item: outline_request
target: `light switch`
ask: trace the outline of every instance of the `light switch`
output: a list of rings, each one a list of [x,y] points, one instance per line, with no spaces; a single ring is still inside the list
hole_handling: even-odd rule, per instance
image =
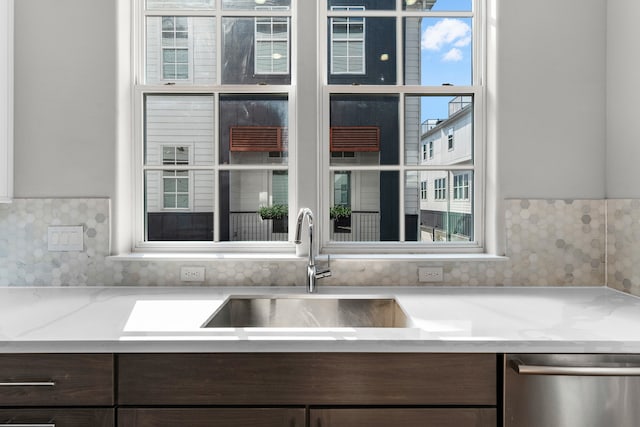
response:
[[[48,251],[83,251],[83,239],[84,233],[83,226],[48,226]]]

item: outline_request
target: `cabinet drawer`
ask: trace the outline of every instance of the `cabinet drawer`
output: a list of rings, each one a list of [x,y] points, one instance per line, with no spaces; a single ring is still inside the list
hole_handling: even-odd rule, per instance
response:
[[[46,427],[114,427],[114,409],[66,409],[0,409],[0,426],[9,426],[18,424],[23,426]]]
[[[186,408],[156,409],[138,409],[129,408],[118,410],[118,427],[173,427],[178,426],[201,427],[226,427],[231,426],[254,427],[305,427],[305,408],[299,408]]]
[[[492,354],[318,353],[243,353],[239,354],[124,354],[118,356],[118,404],[129,405],[394,405],[496,405],[496,356]]]
[[[381,409],[373,408],[367,409],[360,408],[356,409],[311,409],[310,427],[386,427],[390,426],[419,427],[497,427],[496,409],[466,408],[458,408],[454,409],[444,408],[430,408],[426,409],[406,408],[387,408]]]
[[[56,406],[60,405],[79,406],[104,406],[113,405],[114,393],[113,355],[100,354],[1,354],[0,359],[0,406]]]

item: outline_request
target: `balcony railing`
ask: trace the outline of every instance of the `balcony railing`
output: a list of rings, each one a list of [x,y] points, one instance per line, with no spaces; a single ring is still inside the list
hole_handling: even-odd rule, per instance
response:
[[[263,220],[257,212],[230,212],[230,240],[235,241],[287,241],[288,237],[287,229],[288,229],[287,219],[279,220]],[[335,227],[332,220],[330,235],[331,241],[380,241],[380,217],[379,212],[367,211],[354,211],[351,215],[349,226]]]
[[[230,212],[230,240],[235,241],[288,241],[287,223],[288,219],[276,220],[263,220],[257,212]]]

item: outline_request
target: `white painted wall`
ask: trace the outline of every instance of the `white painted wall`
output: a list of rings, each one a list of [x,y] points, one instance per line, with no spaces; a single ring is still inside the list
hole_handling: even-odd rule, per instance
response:
[[[603,197],[605,193],[605,28],[607,9],[605,0],[539,0],[498,0],[498,25],[497,128],[500,197]],[[15,125],[15,197],[113,196],[115,189],[116,33],[116,2],[101,0],[19,0],[16,4]],[[637,37],[624,40],[629,48],[616,44],[625,37],[624,31],[638,31],[616,24],[627,22],[637,15],[638,6],[636,0],[609,0],[609,60],[613,63],[609,78],[610,91],[615,76],[625,74],[624,59]],[[632,168],[632,137],[620,147],[619,139],[639,131],[619,129],[625,134],[619,138],[609,125],[609,186],[629,195],[640,195],[630,184],[615,184],[628,178],[624,171]],[[316,199],[308,189],[298,188],[303,205],[315,206]],[[317,114],[310,114],[300,122],[305,129],[315,130]],[[608,105],[622,102],[634,103],[613,91]],[[316,169],[307,158],[300,167],[313,175]],[[316,90],[309,80],[304,80],[302,92]],[[300,73],[315,70],[310,64],[298,64]],[[611,111],[632,111],[624,106]],[[626,84],[639,84],[630,76]]]
[[[497,71],[497,128],[499,183],[502,197],[555,198],[601,198],[605,196],[605,42],[606,0],[498,0],[497,21],[498,54]]]
[[[607,121],[606,192],[608,198],[640,198],[640,128],[637,124],[638,120],[640,93],[640,80],[637,75],[640,68],[640,51],[637,44],[640,39],[640,3],[636,0],[608,0],[607,5]]]
[[[113,196],[115,186],[116,108],[116,24],[115,20],[116,2],[101,0],[21,0],[15,2],[15,190],[14,197],[44,197]]]

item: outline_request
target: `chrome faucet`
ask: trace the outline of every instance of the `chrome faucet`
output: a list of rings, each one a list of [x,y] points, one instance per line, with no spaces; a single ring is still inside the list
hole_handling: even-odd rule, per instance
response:
[[[303,222],[306,216],[308,222],[309,236],[309,250],[306,285],[308,293],[316,293],[316,280],[319,279],[331,276],[331,272],[329,268],[318,269],[315,264],[315,260],[313,240],[313,212],[308,208],[301,208],[298,214],[297,219],[296,234],[294,243],[298,244],[302,243],[301,234]]]

